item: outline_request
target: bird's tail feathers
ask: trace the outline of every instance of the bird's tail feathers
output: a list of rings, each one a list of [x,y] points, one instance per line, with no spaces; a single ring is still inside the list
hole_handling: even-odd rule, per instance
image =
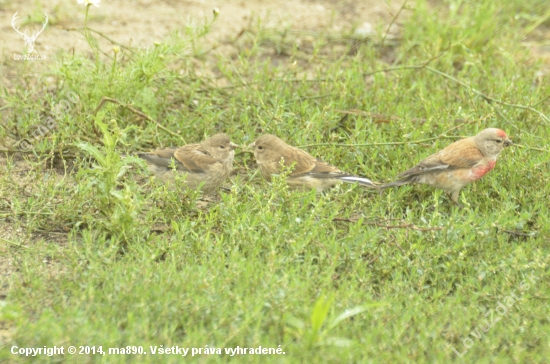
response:
[[[340,177],[339,179],[344,182],[349,183],[357,183],[361,185],[370,187],[374,188],[378,188],[378,187],[375,183],[368,179],[363,177],[350,176],[346,176],[344,177]]]

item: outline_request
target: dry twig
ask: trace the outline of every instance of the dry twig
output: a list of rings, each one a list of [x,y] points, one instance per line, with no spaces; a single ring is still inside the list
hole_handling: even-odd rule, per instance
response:
[[[435,227],[425,228],[419,227],[411,223],[406,223],[398,225],[387,225],[379,221],[375,222],[363,221],[363,225],[375,226],[387,229],[409,229],[419,231],[432,231],[443,230],[443,227]],[[360,219],[348,218],[333,218],[332,222],[333,221],[352,222],[356,222]],[[382,222],[387,222],[390,220],[382,220]]]

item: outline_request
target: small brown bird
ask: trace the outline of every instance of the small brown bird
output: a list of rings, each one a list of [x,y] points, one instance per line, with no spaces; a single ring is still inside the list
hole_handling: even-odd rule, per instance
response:
[[[412,168],[398,175],[399,180],[380,186],[385,188],[410,184],[426,184],[437,189],[441,189],[448,193],[454,203],[458,204],[460,190],[468,184],[481,178],[495,167],[497,158],[503,149],[513,144],[504,131],[496,128],[489,128],[483,130],[474,136],[457,141],[435,154],[428,157]]]
[[[271,176],[280,173],[280,161],[283,160],[284,166],[290,166],[294,164],[293,169],[286,181],[290,187],[296,189],[315,189],[320,192],[341,182],[354,183],[356,182],[362,185],[376,188],[373,182],[367,178],[359,177],[345,173],[333,166],[310,155],[306,152],[302,150],[287,144],[282,140],[274,135],[267,134],[260,137],[253,143],[248,146],[253,148],[256,160],[262,175],[266,180],[270,180]]]
[[[149,153],[138,154],[138,156],[146,161],[149,170],[164,182],[173,185],[175,176],[174,172],[186,174],[185,183],[189,188],[195,189],[202,185],[202,190],[206,193],[211,193],[223,183],[229,176],[233,169],[234,149],[239,146],[231,142],[229,136],[222,133],[213,136],[205,140],[200,144],[192,144],[181,147],[171,147],[155,150]]]

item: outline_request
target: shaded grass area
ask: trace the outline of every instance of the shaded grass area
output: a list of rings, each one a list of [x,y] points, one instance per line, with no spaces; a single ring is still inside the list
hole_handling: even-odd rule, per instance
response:
[[[4,91],[1,136],[6,145],[26,137],[33,146],[22,156],[9,152],[0,180],[0,216],[18,235],[2,237],[2,252],[13,266],[3,280],[0,323],[12,331],[0,354],[3,359],[25,361],[8,353],[11,347],[102,345],[106,352],[108,347],[153,346],[196,348],[282,347],[285,355],[195,355],[192,360],[215,362],[544,362],[548,356],[548,300],[550,155],[547,141],[550,137],[548,82],[537,74],[541,67],[520,44],[525,33],[541,21],[547,10],[543,1],[510,1],[505,5],[488,2],[444,2],[433,9],[419,1],[408,13],[400,38],[387,37],[384,30],[372,38],[357,38],[352,31],[335,34],[327,30],[308,35],[288,29],[265,29],[260,21],[238,37],[214,49],[200,42],[208,29],[189,29],[145,51],[119,54],[107,61],[94,61],[80,55],[66,55],[49,76],[55,78],[55,89],[23,82],[16,90]],[[241,150],[236,157],[238,172],[227,185],[232,192],[223,192],[205,207],[196,191],[179,190],[173,194],[148,178],[142,163],[119,156],[151,148],[200,141],[204,136],[226,131],[236,143],[247,144],[263,133],[272,133],[349,172],[383,182],[456,139],[492,126],[504,129],[519,146],[504,151],[494,172],[462,191],[463,210],[456,207],[442,194],[417,185],[379,193],[354,186],[342,186],[324,195],[287,190],[283,176],[268,185],[256,174],[251,154]],[[181,355],[90,356],[36,357],[32,361],[181,362]],[[55,127],[39,138],[28,138],[49,116],[54,117]],[[104,96],[121,101],[95,109]],[[148,116],[144,118],[123,105],[130,105]]]

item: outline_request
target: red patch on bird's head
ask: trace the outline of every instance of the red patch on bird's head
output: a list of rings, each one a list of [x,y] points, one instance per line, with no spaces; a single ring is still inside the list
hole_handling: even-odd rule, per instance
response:
[[[507,138],[507,134],[502,130],[501,129],[497,129],[497,134],[498,136],[503,138]]]

